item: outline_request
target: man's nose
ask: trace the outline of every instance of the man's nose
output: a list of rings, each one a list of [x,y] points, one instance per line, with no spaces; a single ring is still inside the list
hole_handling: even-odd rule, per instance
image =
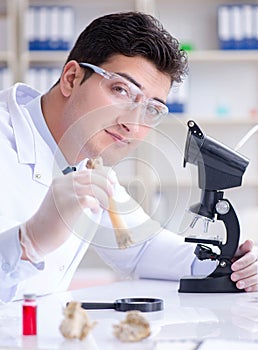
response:
[[[140,132],[139,131],[139,129],[143,123],[143,118],[144,108],[142,104],[138,104],[133,110],[127,111],[123,111],[119,117],[118,119],[118,123],[124,127],[128,133],[132,133],[132,134]]]

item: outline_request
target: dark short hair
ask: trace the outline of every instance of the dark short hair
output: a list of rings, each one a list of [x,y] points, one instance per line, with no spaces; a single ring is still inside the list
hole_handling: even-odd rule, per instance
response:
[[[141,12],[122,12],[105,15],[94,20],[81,32],[67,59],[66,63],[71,60],[75,60],[78,62],[87,62],[97,65],[101,65],[114,55],[119,54],[130,57],[139,56],[143,57],[153,63],[158,70],[171,76],[171,83],[175,82],[181,82],[184,75],[187,73],[188,67],[186,52],[180,49],[179,41],[166,31],[158,20],[152,16]]]

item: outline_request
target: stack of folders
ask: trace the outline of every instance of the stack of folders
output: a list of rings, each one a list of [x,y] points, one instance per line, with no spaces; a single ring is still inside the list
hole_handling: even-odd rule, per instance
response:
[[[229,5],[225,4],[218,7],[218,36],[220,49],[225,50],[253,50],[258,49],[258,5],[254,4],[231,4]]]
[[[30,67],[27,72],[26,75],[25,79],[27,84],[36,89],[40,92],[43,93],[47,92],[52,86],[52,85],[56,83],[59,78],[61,73],[61,69],[60,68],[50,67]]]
[[[31,6],[27,9],[25,25],[25,38],[27,41],[29,50],[69,50],[72,42],[75,30],[74,31],[75,19],[74,8],[71,6],[38,6]]]
[[[183,82],[177,85],[173,85],[168,95],[166,104],[168,108],[170,113],[186,113],[189,94],[189,78],[185,78]]]

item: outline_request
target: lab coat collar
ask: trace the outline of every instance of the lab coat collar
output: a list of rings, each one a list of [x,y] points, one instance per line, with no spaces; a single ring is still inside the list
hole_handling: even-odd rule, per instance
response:
[[[23,111],[20,107],[25,104],[30,100],[36,97],[39,93],[24,84],[18,83],[9,89],[8,100],[8,107],[12,124],[14,131],[15,140],[17,149],[18,159],[20,163],[35,164],[36,158],[35,160],[34,145],[34,136],[31,127],[26,119]]]
[[[49,147],[38,132],[32,121],[28,112],[23,106],[33,99],[39,96],[39,92],[22,83],[18,83],[9,89],[8,100],[8,105],[11,121],[13,126],[18,157],[19,162],[25,164],[31,164],[33,167],[33,179],[36,181],[48,186],[50,185],[54,176],[61,174],[61,172],[56,165],[55,167],[53,153]]]

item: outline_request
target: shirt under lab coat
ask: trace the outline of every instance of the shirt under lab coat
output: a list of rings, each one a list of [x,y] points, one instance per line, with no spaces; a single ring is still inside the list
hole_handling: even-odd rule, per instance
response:
[[[54,176],[63,176],[61,171],[54,161],[53,148],[42,136],[35,125],[35,120],[26,108],[27,104],[38,97],[39,93],[25,84],[18,84],[0,93],[0,157],[1,161],[0,182],[1,194],[0,219],[0,301],[5,302],[22,297],[25,292],[34,292],[41,295],[47,293],[65,290],[69,285],[75,271],[87,250],[89,243],[93,241],[94,246],[100,256],[114,269],[124,275],[142,278],[177,279],[184,275],[192,275],[192,264],[195,260],[194,245],[185,243],[182,237],[159,227],[158,223],[153,222],[139,206],[128,214],[125,219],[129,227],[141,234],[144,230],[136,228],[150,228],[153,232],[152,237],[142,237],[142,242],[131,248],[120,250],[114,247],[112,240],[115,235],[107,234],[112,228],[107,212],[103,210],[94,215],[86,209],[87,219],[85,225],[86,237],[84,233],[84,218],[78,227],[79,234],[72,234],[68,240],[56,250],[46,256],[43,262],[36,264],[21,259],[21,249],[18,236],[19,225],[31,217],[38,209],[48,190]],[[122,203],[130,202],[130,198],[123,187],[118,184],[115,187],[115,198]],[[215,267],[213,265],[204,268],[206,273]],[[203,264],[196,269],[202,269]],[[45,234],[54,234],[54,232],[49,232]],[[39,114],[41,112],[39,103]]]

